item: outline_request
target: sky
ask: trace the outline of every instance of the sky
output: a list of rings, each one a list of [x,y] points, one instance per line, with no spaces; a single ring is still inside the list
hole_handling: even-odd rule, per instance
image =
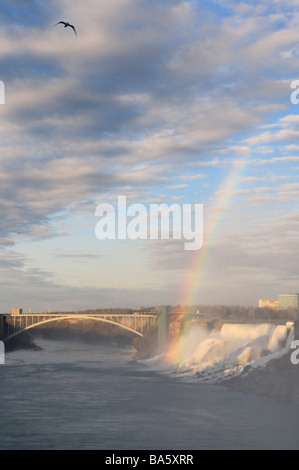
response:
[[[292,82],[299,79],[299,0],[224,1],[136,0],[8,0],[2,0],[0,10],[0,80],[5,84],[5,104],[0,104],[0,239],[1,313],[9,312],[14,306],[37,312],[112,307],[130,307],[166,304],[257,305],[260,298],[277,300],[278,294],[299,291],[298,267],[299,193],[299,106],[291,102]],[[129,204],[204,204],[204,246],[198,251],[184,251],[184,240],[99,240],[95,234],[97,205],[105,203],[117,207],[118,196],[125,196]],[[72,29],[53,25],[62,20],[75,24],[77,37]]]

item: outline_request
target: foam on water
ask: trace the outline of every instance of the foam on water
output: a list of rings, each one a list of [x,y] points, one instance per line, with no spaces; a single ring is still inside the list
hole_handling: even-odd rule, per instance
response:
[[[200,327],[192,329],[184,335],[176,346],[176,350],[180,350],[179,359],[171,351],[150,359],[146,363],[163,372],[169,374],[173,374],[182,379],[194,382],[215,383],[223,382],[229,378],[242,374],[249,373],[250,368],[256,368],[263,367],[271,360],[282,356],[290,351],[290,345],[294,337],[294,323],[287,323],[286,325],[264,324],[224,324],[220,331],[215,330],[211,331]]]

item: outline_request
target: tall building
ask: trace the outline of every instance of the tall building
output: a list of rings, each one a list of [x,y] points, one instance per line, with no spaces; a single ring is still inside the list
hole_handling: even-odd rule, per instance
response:
[[[299,294],[297,293],[293,293],[295,294],[288,294],[280,295],[278,296],[279,308],[281,310],[285,310],[289,308],[298,308],[299,306]]]

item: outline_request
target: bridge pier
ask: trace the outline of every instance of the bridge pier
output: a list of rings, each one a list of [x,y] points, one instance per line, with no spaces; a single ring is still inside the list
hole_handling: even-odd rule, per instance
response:
[[[0,340],[4,340],[6,338],[7,334],[7,330],[6,315],[0,315]]]
[[[169,341],[169,306],[160,306],[159,308],[158,321],[158,351],[161,352],[165,351],[168,345]]]

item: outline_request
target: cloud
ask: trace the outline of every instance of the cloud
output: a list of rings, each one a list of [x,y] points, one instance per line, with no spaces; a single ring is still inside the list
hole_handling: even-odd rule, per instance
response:
[[[203,196],[208,202],[221,185],[229,169],[246,161],[251,172],[240,183],[251,183],[252,189],[241,187],[230,193],[245,204],[283,203],[294,202],[299,188],[290,184],[273,189],[270,184],[279,180],[278,166],[297,163],[298,116],[289,111],[291,78],[298,74],[298,37],[299,17],[295,2],[254,2],[247,4],[234,1],[200,5],[190,1],[113,0],[102,4],[95,0],[78,1],[52,0],[44,4],[36,0],[3,1],[0,23],[0,70],[7,89],[6,104],[0,108],[0,209],[1,213],[0,245],[9,250],[18,238],[36,243],[62,239],[71,233],[71,228],[64,222],[73,215],[93,216],[96,202],[124,193],[132,200],[165,201],[171,190],[179,190],[183,197],[198,191],[198,180],[206,178],[209,183]],[[159,258],[182,272],[186,264],[177,253],[177,244],[169,248],[151,248],[154,260]],[[74,35],[72,30],[52,25],[64,18],[76,25],[78,36]],[[64,256],[64,260],[89,260],[82,248],[77,257]],[[48,290],[46,269],[39,272],[45,283],[43,289]],[[263,166],[271,168],[272,174],[263,175]],[[28,280],[35,277],[28,271]]]
[[[278,130],[272,131],[267,131],[246,140],[247,144],[251,145],[274,144],[278,142],[287,142],[289,148],[296,150],[295,144],[290,143],[298,140],[299,130],[299,115],[290,114],[278,119],[271,127]]]
[[[182,189],[188,187],[188,185],[184,184],[179,184],[177,185],[169,186],[168,189]]]

